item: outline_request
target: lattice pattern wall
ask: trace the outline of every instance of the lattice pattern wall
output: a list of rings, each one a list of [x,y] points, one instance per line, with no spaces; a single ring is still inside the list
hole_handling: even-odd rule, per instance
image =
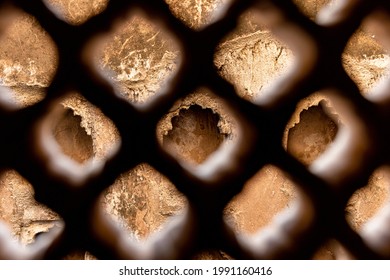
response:
[[[0,167],[15,169],[33,185],[37,200],[54,210],[63,218],[64,226],[41,235],[33,245],[23,248],[12,242],[5,228],[0,231],[0,257],[5,259],[26,258],[62,258],[72,249],[88,250],[98,258],[143,259],[191,258],[199,250],[215,248],[223,250],[235,258],[275,259],[282,258],[309,258],[329,238],[337,239],[356,259],[389,258],[390,244],[388,222],[390,213],[387,205],[359,234],[353,231],[345,220],[344,209],[353,192],[365,185],[374,169],[388,163],[389,156],[387,124],[390,118],[388,111],[390,104],[389,79],[366,99],[346,73],[341,62],[342,53],[349,39],[364,19],[370,16],[376,23],[384,44],[389,44],[390,6],[386,0],[357,1],[353,0],[339,1],[314,22],[304,16],[291,1],[234,1],[221,19],[199,31],[193,31],[172,15],[165,2],[156,0],[144,1],[111,1],[102,13],[79,26],[68,25],[59,19],[40,1],[2,1],[3,9],[12,4],[35,16],[57,45],[59,53],[59,67],[43,101],[27,108],[16,111],[6,100],[6,92],[2,92],[0,116],[1,143]],[[177,37],[183,56],[183,60],[167,91],[141,107],[133,105],[116,95],[113,85],[103,78],[93,63],[91,40],[99,33],[109,31],[115,19],[138,7]],[[234,28],[239,16],[250,7],[259,10],[272,31],[293,50],[296,60],[293,70],[279,80],[253,103],[239,97],[232,86],[218,75],[214,65],[214,51],[224,36]],[[224,100],[239,124],[239,139],[233,148],[221,149],[208,161],[197,167],[184,166],[162,148],[155,136],[157,123],[178,98],[184,96],[201,86],[206,86]],[[187,197],[189,203],[185,213],[169,223],[163,231],[143,244],[130,241],[126,233],[107,219],[98,205],[100,195],[122,173],[144,162],[148,163],[171,180],[174,185]],[[120,148],[104,165],[81,167],[62,159],[49,140],[48,129],[42,120],[54,103],[66,93],[68,89],[75,89],[113,121],[118,129],[122,140]],[[275,220],[273,224],[253,237],[245,237],[234,232],[223,218],[223,209],[236,193],[240,192],[245,182],[266,164],[273,164],[287,173],[300,189],[300,195],[293,210]],[[307,168],[286,152],[281,144],[285,127],[299,101],[320,89],[330,99],[343,124],[333,146],[318,160]]]

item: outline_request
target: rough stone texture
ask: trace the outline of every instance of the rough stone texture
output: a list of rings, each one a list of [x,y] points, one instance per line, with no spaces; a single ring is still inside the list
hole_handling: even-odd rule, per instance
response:
[[[164,137],[163,146],[181,156],[193,160],[196,165],[202,162],[213,152],[218,149],[219,146],[223,140],[223,135],[220,133],[218,128],[219,116],[213,113],[211,109],[203,109],[198,105],[194,105],[187,109],[180,110],[179,115],[171,119],[172,125],[172,130]]]
[[[6,223],[17,240],[20,240],[23,244],[27,244],[33,242],[35,235],[41,232],[44,232],[54,226],[55,222],[59,219],[58,215],[43,205],[37,203],[34,199],[34,190],[28,182],[14,170],[6,170],[1,172],[0,177],[0,219]]]
[[[118,26],[105,45],[102,51],[102,57],[100,63],[102,68],[118,87],[119,92],[123,95],[130,101],[136,103],[144,103],[153,96],[163,90],[164,86],[171,76],[174,74],[179,62],[178,52],[178,48],[174,43],[173,38],[169,36],[155,25],[139,15],[134,15]]]
[[[172,12],[176,17],[180,19],[188,26],[196,30],[201,29],[218,19],[219,15],[224,12],[223,11],[229,4],[232,0],[195,0],[191,1],[173,0],[164,0],[169,6]]]
[[[57,65],[57,51],[55,45],[47,34],[38,24],[34,18],[20,11],[10,10],[10,21],[0,37],[0,86],[10,88],[16,104],[21,107],[25,107],[40,101],[45,95],[45,89],[50,83]],[[33,188],[27,181],[14,170],[2,170],[0,174],[0,219],[10,226],[11,233],[24,245],[33,242],[36,234],[47,231],[51,228],[60,217],[51,210],[35,201]]]
[[[332,143],[337,133],[338,129],[337,125],[324,111],[321,105],[315,105],[301,111],[300,116],[300,122],[292,127],[289,131],[288,136],[287,151],[301,161],[306,165],[310,165],[314,160],[326,150],[330,143]]]
[[[170,110],[161,120],[157,127],[157,137],[160,143],[163,144],[163,137],[167,135],[170,130],[172,130],[172,119],[178,116],[182,110],[188,109],[192,106],[197,105],[204,109],[208,108],[212,110],[214,114],[218,114],[219,118],[217,125],[219,132],[226,137],[231,140],[237,137],[237,122],[234,118],[232,114],[223,100],[212,93],[209,89],[205,88],[200,88],[194,92],[188,95],[183,99],[178,99]]]
[[[63,153],[80,163],[83,163],[93,156],[93,146],[92,139],[80,125],[81,120],[81,116],[74,116],[73,110],[67,109],[62,114],[54,128],[53,134],[58,143],[61,147]]]
[[[93,153],[93,157],[92,159],[97,161],[106,159],[108,157],[114,152],[120,143],[120,136],[113,122],[103,114],[101,110],[90,103],[82,96],[77,93],[70,93],[61,103],[63,107],[72,110],[74,115],[80,117],[80,121],[79,124],[92,139]]]
[[[267,165],[254,175],[245,185],[243,189],[228,205],[225,209],[225,214],[226,218],[233,226],[237,231],[252,235],[262,228],[270,224],[276,214],[288,207],[297,194],[297,190],[293,182],[286,177],[281,170],[271,165]]]
[[[89,103],[88,103],[81,95],[73,94],[62,102],[63,111],[59,118],[53,118],[53,136],[64,153],[65,154],[80,164],[84,163],[88,160],[102,160],[108,157],[111,152],[120,139],[115,127],[110,120],[103,115],[100,110]],[[35,234],[41,232],[46,231],[55,224],[53,222],[61,218],[46,207],[37,203],[34,199],[34,192],[32,186],[14,170],[6,170],[1,172],[0,189],[1,196],[0,205],[0,216],[6,223],[11,225],[11,232],[24,244],[31,243]],[[78,114],[82,111],[82,117]]]
[[[233,145],[238,136],[237,133],[237,123],[233,116],[222,99],[216,96],[209,90],[205,88],[201,88],[183,99],[178,100],[171,109],[160,121],[157,127],[157,137],[161,145],[181,159],[193,164],[200,164],[223,143],[231,144]],[[201,116],[200,121],[194,126],[196,115]],[[198,154],[193,150],[198,146]],[[191,125],[187,127],[184,123]],[[190,138],[194,139],[192,144]],[[181,137],[178,131],[182,134]]]
[[[346,216],[352,228],[358,232],[362,225],[375,215],[380,209],[384,204],[389,202],[390,171],[388,167],[382,166],[374,171],[374,172],[371,176],[367,186],[358,190],[351,198],[348,203],[346,209]]]
[[[163,225],[169,217],[179,213],[186,206],[186,198],[178,192],[171,182],[150,166],[146,164],[142,164],[126,173],[121,175],[111,187],[105,192],[103,200],[103,206],[110,215],[124,228],[129,231],[129,235],[138,240],[144,239],[161,229]]]
[[[316,16],[320,10],[324,7],[329,4],[330,5],[332,4],[332,0],[293,0],[293,1],[301,10],[306,16],[314,20]]]
[[[14,97],[19,105],[23,107],[36,103],[44,97],[44,90],[50,83],[54,75],[57,65],[57,52],[56,47],[51,39],[45,31],[41,28],[33,17],[19,11],[12,11],[16,14],[0,37],[0,86],[6,86],[10,88],[15,92]]]
[[[90,18],[98,14],[103,11],[108,3],[108,0],[45,0],[47,6],[53,10],[59,17],[71,24],[76,25],[82,24]]]
[[[364,95],[369,95],[372,88],[382,80],[388,77],[388,70],[390,58],[388,54],[373,55],[371,56],[363,54],[363,57],[361,56],[344,55],[343,63],[346,70],[348,74],[355,82]]]
[[[255,98],[270,86],[275,78],[281,75],[291,63],[292,57],[292,52],[272,35],[268,30],[265,30],[253,20],[254,14],[250,12],[243,14],[239,23],[238,30],[229,35],[219,46],[215,54],[215,64],[221,76],[233,84],[241,97],[251,100]]]
[[[164,81],[174,74],[180,58],[179,51],[163,31],[140,15],[133,15],[115,30],[102,50],[100,64],[103,70],[111,71],[110,78],[118,85],[118,89],[130,102],[143,103],[164,88]],[[201,162],[223,143],[233,144],[238,135],[237,124],[224,102],[206,89],[200,88],[185,98],[178,101],[161,120],[157,128],[156,136],[162,145],[183,159],[196,164]],[[222,41],[215,54],[215,64],[221,76],[234,84],[240,96],[252,100],[290,65],[293,55],[289,49],[255,22],[250,11],[242,15],[239,27]],[[142,164],[120,176],[116,181],[102,196],[102,207],[136,239],[144,239],[160,229],[169,217],[176,214],[186,206],[186,200],[167,179],[147,164]],[[18,17],[0,38],[0,72],[1,86],[12,88],[16,104],[22,107],[29,106],[44,98],[44,93],[54,74],[57,63],[55,45],[32,17],[19,13]],[[120,137],[113,123],[97,108],[90,104],[79,94],[71,92],[68,97],[60,102],[65,109],[65,116],[52,126],[61,127],[52,133],[68,156],[81,163],[88,159],[105,160],[120,141]],[[282,171],[268,164],[248,181],[240,194],[235,197],[225,209],[226,217],[237,231],[251,234],[269,224],[277,213],[287,207],[298,194],[297,188]],[[327,149],[342,126],[319,105],[322,100],[328,101],[322,92],[314,94],[300,102],[286,127],[282,145],[299,160],[308,165]],[[32,242],[35,234],[49,229],[60,217],[34,200],[32,187],[16,171],[8,170],[3,172],[0,181],[0,218],[8,224],[15,238],[26,244]],[[349,42],[343,58],[345,69],[365,94],[383,77],[387,75],[386,69],[389,65],[389,56],[363,26]],[[357,191],[346,206],[347,219],[356,231],[384,204],[388,197],[389,171],[381,167],[372,176],[367,186]],[[193,29],[200,29],[211,22],[214,6],[227,5],[229,1],[166,0],[174,13]],[[78,25],[103,9],[107,1],[61,0],[49,0],[50,4],[62,7],[65,20]],[[323,259],[346,258],[349,254],[336,242],[332,239],[313,257]],[[302,11],[313,19],[321,7],[329,1],[322,0],[296,0]],[[197,258],[226,259],[231,257],[218,251],[200,253]],[[89,253],[76,252],[68,258],[94,258]],[[192,151],[195,147],[199,149],[198,154]]]

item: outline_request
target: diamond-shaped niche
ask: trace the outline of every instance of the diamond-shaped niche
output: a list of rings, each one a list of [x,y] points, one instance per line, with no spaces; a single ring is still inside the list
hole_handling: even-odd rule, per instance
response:
[[[166,177],[147,164],[141,164],[133,169],[120,175],[116,180],[102,195],[101,205],[107,214],[125,230],[129,233],[129,239],[133,239],[139,241],[145,241],[152,235],[159,232],[164,226],[169,219],[179,214],[187,206],[187,200]]]
[[[171,110],[162,118],[157,127],[157,138],[164,149],[179,160],[194,166],[200,165],[210,158],[213,154],[219,150],[229,146],[234,145],[238,137],[238,123],[220,98],[216,97],[211,91],[205,88],[200,88],[183,99],[177,101]]]
[[[274,36],[270,30],[258,19],[261,17],[256,10],[248,10],[240,16],[238,26],[227,36],[222,40],[216,50],[214,57],[214,63],[220,76],[233,84],[239,96],[251,101],[261,97],[264,92],[269,90],[273,85],[273,81],[284,75],[293,64],[294,56],[292,51],[287,46]]]
[[[120,135],[113,122],[103,114],[101,110],[90,103],[81,95],[77,93],[72,93],[62,100],[61,105],[63,109],[53,127],[53,134],[55,138],[60,145],[63,152],[78,162],[83,163],[90,159],[98,161],[107,159],[116,149],[120,142]]]
[[[12,98],[18,107],[26,107],[35,104],[44,98],[45,94],[45,89],[49,86],[57,68],[58,60],[57,48],[50,37],[34,17],[19,10],[11,8],[11,10],[1,11],[0,13],[2,17],[8,20],[4,28],[0,37],[0,86],[11,89]]]
[[[75,115],[73,110],[69,109],[65,109],[61,115],[55,125],[53,129],[53,134],[56,140],[60,146],[63,153],[71,158],[77,162],[81,164],[88,160],[94,155],[93,148],[93,142],[91,137],[86,133],[85,129],[81,125],[81,116]]]
[[[307,166],[309,165],[328,149],[335,139],[338,131],[340,123],[336,114],[329,114],[330,102],[326,96],[320,93],[316,93],[301,101],[298,105],[286,128],[283,140],[283,147],[294,157]]]
[[[314,211],[312,203],[289,174],[273,165],[267,164],[248,180],[240,193],[235,196],[225,208],[224,213],[224,217],[227,224],[235,233],[238,241],[244,250],[250,253],[255,258],[264,259],[274,259],[289,246],[297,246],[297,251],[302,241],[302,237],[313,222],[314,215]]]
[[[103,114],[101,110],[90,103],[80,94],[76,92],[71,92],[65,97],[54,102],[47,114],[40,119],[36,128],[37,144],[36,152],[48,169],[70,183],[78,185],[92,173],[101,168],[103,163],[115,153],[119,147],[121,139],[119,133],[114,124],[110,119]]]
[[[124,20],[116,23],[112,28],[111,33],[99,39],[100,43],[96,58],[98,67],[107,78],[114,84],[119,95],[136,105],[141,105],[145,104],[158,94],[163,94],[169,90],[169,82],[179,68],[180,62],[180,49],[173,35],[164,29],[163,25],[159,25],[158,19],[154,21],[140,12],[133,12]]]
[[[271,224],[273,219],[282,211],[287,211],[298,195],[297,189],[293,182],[278,168],[272,165],[266,165],[249,180],[246,183],[242,191],[232,199],[225,209],[224,214],[225,218],[237,232],[250,235],[257,233],[260,230]]]
[[[163,138],[163,146],[172,151],[184,159],[196,164],[200,164],[211,154],[216,151],[224,139],[224,136],[219,131],[218,127],[219,117],[211,109],[207,108],[205,109],[198,105],[193,105],[187,108],[181,109],[178,113],[178,115],[172,118],[172,129]]]

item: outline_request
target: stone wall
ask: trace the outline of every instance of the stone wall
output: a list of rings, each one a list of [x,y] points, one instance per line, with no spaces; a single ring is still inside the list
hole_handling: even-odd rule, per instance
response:
[[[152,96],[161,93],[180,62],[180,51],[171,34],[159,29],[158,25],[142,14],[129,13],[129,17],[116,25],[112,34],[106,38],[100,50],[97,65],[117,87],[121,95],[136,105],[147,102]],[[221,42],[215,53],[215,66],[220,75],[233,84],[241,97],[253,101],[293,64],[294,55],[287,45],[283,44],[258,22],[258,16],[255,11],[249,10],[243,14],[236,29]],[[233,145],[239,133],[236,122],[222,100],[207,88],[199,88],[183,99],[179,100],[161,120],[157,128],[156,136],[163,147],[178,158],[191,164],[200,164],[215,151],[225,145]],[[110,188],[102,195],[102,206],[110,216],[128,230],[130,236],[140,241],[159,231],[166,221],[186,207],[186,200],[169,180],[145,163],[120,175]],[[1,86],[11,89],[16,104],[21,107],[31,106],[45,97],[45,90],[53,77],[57,64],[57,53],[55,45],[33,17],[16,10],[16,16],[0,39],[0,74]],[[80,164],[106,159],[120,141],[120,136],[111,120],[76,92],[69,92],[68,96],[58,102],[61,109],[56,111],[56,117],[52,119],[53,135],[64,154]],[[291,180],[275,166],[267,165],[248,181],[241,192],[226,206],[225,215],[239,233],[251,234],[270,223],[277,213],[289,207],[299,193]],[[331,145],[343,125],[335,114],[328,114],[332,105],[322,92],[317,92],[300,102],[286,127],[284,138],[280,140],[285,149],[304,164],[309,165]],[[6,223],[17,240],[24,244],[34,242],[34,236],[47,230],[62,218],[51,210],[35,201],[33,187],[14,170],[4,170],[0,179],[0,219]],[[350,41],[343,56],[343,62],[347,71],[365,94],[385,75],[390,62],[388,55],[374,38],[374,34],[363,26]],[[346,207],[346,217],[356,231],[387,201],[388,190],[388,170],[380,167],[372,176],[366,187],[356,192]],[[229,4],[229,0],[188,0],[184,1],[166,0],[173,12],[190,27],[198,30],[217,19],[216,7],[223,7]],[[81,24],[104,9],[108,1],[102,0],[87,1],[49,0],[49,4],[63,19],[72,24]],[[335,241],[330,240],[314,257],[324,259],[344,258],[349,256]],[[295,0],[297,4],[307,16],[314,19],[318,11],[330,0]],[[217,259],[230,257],[222,252],[207,252],[197,257]],[[76,252],[68,258],[94,258],[90,254]]]

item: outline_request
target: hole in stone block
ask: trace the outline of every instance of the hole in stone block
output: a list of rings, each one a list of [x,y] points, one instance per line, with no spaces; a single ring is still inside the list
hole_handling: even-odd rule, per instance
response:
[[[61,102],[61,105],[64,110],[72,111],[75,118],[79,120],[79,125],[87,136],[89,136],[92,140],[92,151],[89,150],[91,157],[94,161],[100,161],[109,158],[118,148],[121,141],[119,132],[112,121],[106,116],[103,113],[100,109],[89,102],[80,94],[73,92],[65,97]]]
[[[114,83],[117,93],[135,105],[145,105],[157,95],[166,93],[169,89],[169,82],[174,76],[180,65],[180,49],[173,35],[163,28],[156,19],[151,19],[139,12],[133,12],[126,20],[115,24],[112,29],[109,35],[102,36],[99,40],[96,58],[98,62],[98,67],[109,80]]]
[[[70,109],[64,109],[63,113],[59,118],[55,124],[53,130],[53,134],[56,140],[60,146],[63,153],[73,159],[79,163],[84,163],[93,156],[93,145],[91,136],[87,134],[85,130],[81,125],[81,117],[74,114],[74,112]]]
[[[34,17],[19,10],[11,8],[11,11],[3,11],[3,13],[7,12],[6,19],[8,21],[0,37],[0,86],[8,88],[12,90],[12,98],[18,107],[26,107],[36,103],[43,99],[45,95],[45,90],[49,85],[55,73],[58,62],[57,48],[48,34],[42,28]]]
[[[57,17],[73,25],[79,25],[83,23],[92,17],[102,12],[106,7],[108,3],[108,0],[61,0],[44,0],[44,3],[55,13]]]
[[[315,94],[299,103],[297,107],[296,111],[287,126],[283,144],[288,153],[292,155],[304,164],[308,166],[324,152],[334,140],[338,131],[338,121],[336,116],[334,114],[331,118],[326,107],[330,105],[324,105],[326,98],[319,94]]]
[[[102,206],[106,213],[125,230],[129,233],[129,238],[140,241],[145,240],[155,233],[160,231],[168,220],[181,212],[186,207],[187,203],[185,196],[181,194],[169,180],[164,176],[147,164],[140,164],[135,168],[119,176],[113,185],[102,194]]]
[[[200,88],[183,99],[177,101],[171,109],[160,121],[157,127],[157,137],[160,144],[167,152],[173,156],[186,168],[192,172],[204,178],[212,179],[219,169],[229,168],[229,164],[233,165],[236,164],[232,159],[238,145],[237,143],[246,141],[246,144],[242,143],[242,145],[249,145],[250,141],[249,137],[245,140],[241,138],[239,123],[234,114],[223,100],[215,96],[212,92],[205,88]],[[221,160],[223,156],[231,160]]]
[[[101,168],[106,160],[113,156],[119,148],[121,139],[118,131],[112,121],[103,114],[101,110],[90,103],[82,96],[77,93],[69,93],[64,99],[54,101],[47,114],[39,120],[36,130],[36,153],[48,170],[53,173],[72,184],[79,184],[89,176]]]
[[[84,97],[74,92],[63,99],[56,114],[56,117],[52,119],[52,134],[59,145],[63,153],[80,164],[86,163],[90,160],[97,161],[106,159],[117,147],[120,141],[119,133],[111,120],[106,117],[101,111],[90,103]]]
[[[336,188],[342,188],[358,174],[362,173],[364,168],[369,168],[367,158],[370,157],[372,146],[370,138],[371,134],[369,128],[359,114],[355,104],[335,90],[324,90],[319,94],[326,97],[321,103],[325,113],[332,121],[326,118],[325,127],[332,128],[322,131],[334,131],[334,127],[333,122],[338,127],[337,133],[331,133],[335,136],[333,140],[318,156],[309,166],[308,169],[317,176],[325,180],[331,185]],[[328,134],[327,139],[331,139]]]
[[[175,154],[192,163],[199,164],[203,162],[209,155],[216,151],[224,139],[224,137],[219,130],[218,125],[221,117],[210,109],[204,109],[198,105],[193,105],[186,109],[181,109],[178,114],[178,115],[172,118],[172,130],[168,132],[168,134],[163,137],[163,146]]]

